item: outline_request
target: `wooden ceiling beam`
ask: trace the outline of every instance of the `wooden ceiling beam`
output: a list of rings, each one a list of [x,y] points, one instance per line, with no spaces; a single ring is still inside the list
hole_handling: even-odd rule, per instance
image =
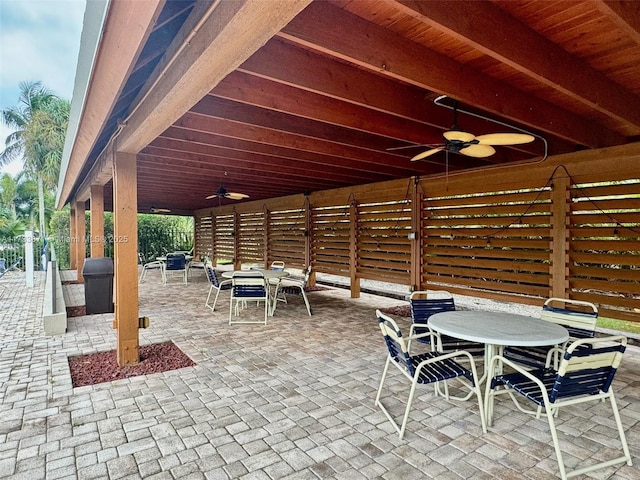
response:
[[[279,193],[286,194],[290,194],[301,193],[312,189],[305,187],[297,187],[289,185],[280,185],[275,178],[268,178],[262,177],[263,184],[257,183],[259,178],[255,176],[250,176],[236,175],[233,182],[226,181],[222,182],[211,182],[208,186],[203,184],[201,180],[199,185],[191,181],[185,180],[185,186],[189,189],[189,193],[179,192],[172,193],[175,182],[176,175],[174,174],[172,178],[162,178],[146,179],[138,184],[138,188],[142,190],[148,188],[150,192],[155,190],[155,198],[164,198],[165,196],[174,195],[202,203],[206,202],[206,197],[214,194],[222,183],[228,191],[236,191],[250,195],[251,198],[255,198],[259,195],[267,195],[273,192],[274,181]],[[142,168],[142,173],[146,170]]]
[[[352,164],[354,168],[359,168],[365,171],[386,175],[390,178],[395,177],[411,176],[414,171],[399,165],[405,163],[405,159],[392,155],[379,154],[357,147],[311,138],[296,134],[267,128],[247,123],[232,121],[227,119],[208,116],[203,114],[187,113],[174,125],[183,128],[267,144],[279,147],[285,147],[342,158],[345,165]]]
[[[228,169],[233,168],[239,171],[246,171],[254,172],[259,170],[268,174],[273,174],[280,177],[284,181],[292,181],[301,179],[307,182],[310,175],[321,185],[326,185],[328,189],[331,184],[343,178],[348,178],[347,185],[356,182],[363,182],[363,179],[356,175],[349,176],[344,172],[335,172],[328,168],[311,170],[291,165],[287,167],[257,160],[240,160],[232,158],[226,158],[211,154],[207,155],[149,146],[140,153],[159,158],[172,159],[171,164],[180,167],[189,168],[191,173],[197,173],[205,175],[213,168],[220,169]],[[165,160],[164,164],[168,166]]]
[[[400,165],[409,159],[405,156],[394,153],[385,152],[387,148],[405,143],[375,134],[363,131],[315,120],[311,118],[303,118],[295,115],[250,104],[243,103],[213,95],[208,95],[192,108],[192,112],[223,118],[244,123],[324,141],[357,147],[368,151],[370,155],[391,155],[394,159],[394,165]],[[433,142],[441,142],[442,136],[437,132],[432,132]]]
[[[440,131],[430,126],[358,105],[304,90],[291,86],[240,72],[233,72],[218,84],[211,93],[217,97],[251,105],[329,124],[417,144],[430,143],[442,140]]]
[[[301,160],[293,162],[279,157],[260,154],[249,152],[196,144],[182,141],[158,138],[150,146],[145,148],[141,153],[153,153],[157,147],[158,151],[173,152],[177,155],[184,153],[191,155],[203,156],[201,164],[208,166],[212,164],[219,166],[238,166],[246,162],[246,168],[257,169],[263,166],[268,170],[278,171],[284,176],[295,175],[307,178],[311,176],[320,180],[328,180],[347,175],[362,182],[373,181],[381,176],[362,172],[356,169],[347,169],[324,163],[314,163]]]
[[[237,67],[301,11],[312,0],[239,0],[231,2],[197,2],[193,12],[177,36],[136,101],[134,109],[118,141],[120,151],[137,153],[160,134],[217,84],[223,78]]]
[[[594,0],[594,3],[601,12],[608,16],[610,20],[636,43],[636,45],[640,45],[640,2],[636,1],[610,0]]]
[[[82,182],[85,178],[80,178],[80,174],[87,161],[92,148],[100,135],[103,125],[117,101],[143,45],[151,30],[150,26],[154,23],[160,13],[163,2],[159,0],[150,0],[143,2],[111,2],[105,23],[102,38],[96,55],[91,78],[86,91],[86,102],[80,115],[77,133],[64,175],[64,179],[59,188],[58,203],[59,208],[69,201],[77,182]],[[94,180],[89,179],[86,184],[90,185]],[[88,190],[82,194],[88,198]]]
[[[278,35],[289,41],[411,84],[446,95],[490,113],[563,138],[577,144],[592,147],[606,146],[624,143],[625,137],[549,103],[526,94],[512,86],[455,61],[446,56],[412,42],[386,29],[375,25],[326,2],[318,2],[312,4],[284,27]],[[349,42],[344,42],[344,32],[349,32]]]
[[[467,43],[487,55],[601,113],[637,127],[636,133],[640,133],[640,97],[591,67],[588,63],[576,57],[489,2],[440,0],[436,3],[412,0],[396,0],[402,11],[462,42]]]
[[[345,158],[301,150],[293,148],[266,144],[244,138],[240,139],[211,132],[197,131],[174,126],[164,131],[160,139],[185,141],[206,148],[217,148],[234,150],[251,153],[255,155],[261,155],[299,162],[307,162],[312,165],[325,166],[329,168],[352,170],[358,171],[358,175],[367,177],[371,175],[376,176],[382,172],[372,171],[368,168],[364,168],[362,163]],[[442,169],[430,164],[425,164],[416,165],[416,172],[424,173],[440,171]],[[382,174],[386,176],[383,170]]]
[[[424,124],[425,128],[430,127],[436,128],[439,132],[451,128],[453,121],[452,112],[437,105],[433,101],[436,95],[417,87],[395,81],[380,75],[327,57],[276,38],[269,42],[240,66],[239,71],[339,100]],[[496,126],[490,122],[468,116],[464,120],[465,129],[477,135],[495,132]],[[559,153],[573,151],[573,145],[554,138],[548,138],[549,150]],[[535,156],[540,155],[540,147],[534,144],[523,146]],[[282,59],[286,59],[288,69],[281,68]]]

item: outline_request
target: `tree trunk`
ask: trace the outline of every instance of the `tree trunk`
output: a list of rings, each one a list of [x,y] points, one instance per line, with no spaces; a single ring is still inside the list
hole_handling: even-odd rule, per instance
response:
[[[39,175],[38,180],[38,184],[39,216],[39,220],[40,234],[41,238],[46,238],[45,225],[45,218],[44,195],[44,189],[43,180]]]
[[[44,198],[44,188],[42,176],[38,176],[38,186],[39,208],[39,217],[40,233],[40,237],[43,241],[43,246],[46,247],[46,229]],[[44,248],[42,253],[45,256],[42,260],[42,267],[44,270],[46,263],[47,253]]]

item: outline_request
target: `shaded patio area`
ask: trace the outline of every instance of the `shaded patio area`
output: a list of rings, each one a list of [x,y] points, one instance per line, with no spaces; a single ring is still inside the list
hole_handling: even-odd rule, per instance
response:
[[[150,317],[150,328],[140,330],[140,345],[172,341],[198,364],[194,367],[73,389],[66,357],[116,348],[111,314],[71,317],[66,335],[45,338],[39,321],[45,275],[36,273],[36,288],[25,289],[23,274],[13,273],[3,278],[6,289],[0,315],[0,478],[107,478],[362,479],[557,478],[557,466],[546,422],[524,415],[505,399],[497,404],[495,425],[483,435],[475,402],[453,403],[434,397],[431,388],[422,389],[414,404],[404,440],[400,440],[386,418],[373,404],[385,357],[385,350],[375,317],[375,309],[401,305],[400,300],[363,293],[359,299],[350,299],[348,290],[334,288],[308,293],[314,316],[308,316],[301,298],[292,298],[288,305],[280,305],[267,325],[228,325],[229,303],[227,291],[222,293],[215,313],[203,307],[209,286],[202,274],[196,271],[186,285],[178,283],[165,286],[151,275],[140,287],[140,315]],[[564,444],[569,466],[613,456],[611,449],[616,448],[615,427],[606,404],[598,404],[586,412],[578,407],[559,416],[558,429],[578,438]],[[635,465],[597,471],[588,478],[636,479],[640,462],[640,349],[630,345],[613,386]],[[65,285],[68,306],[83,304],[83,284]],[[390,382],[402,389],[395,413],[401,415],[407,393],[404,382]]]

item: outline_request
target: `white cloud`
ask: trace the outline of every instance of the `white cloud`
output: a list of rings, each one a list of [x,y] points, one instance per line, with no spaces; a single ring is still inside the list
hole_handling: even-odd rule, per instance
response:
[[[17,105],[19,93],[19,83],[23,81],[41,81],[43,85],[62,98],[71,99],[76,69],[85,4],[85,0],[0,0],[0,109]],[[23,163],[19,161],[0,168],[0,172],[19,173]],[[11,130],[0,124],[0,150],[4,148],[4,141]]]

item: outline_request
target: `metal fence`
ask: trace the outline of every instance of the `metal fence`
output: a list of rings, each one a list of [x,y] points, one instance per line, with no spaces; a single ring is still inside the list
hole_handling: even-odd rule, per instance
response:
[[[149,233],[143,235],[139,233],[138,244],[138,251],[143,262],[152,260],[156,257],[175,251],[190,251],[193,245],[193,231],[183,231],[168,229],[166,230],[160,230]],[[49,239],[55,246],[58,264],[60,269],[68,269],[70,265],[70,243],[69,239],[62,236],[54,236]],[[104,256],[113,258],[114,254],[114,245],[112,240],[108,235],[104,247]],[[90,257],[90,240],[88,234],[85,240],[85,244],[86,248],[85,257]]]
[[[15,237],[0,239],[0,271],[14,266],[24,271],[25,261],[25,238],[23,234]],[[34,265],[36,269],[43,268],[42,263],[42,259],[44,243],[41,238],[34,238],[33,255]]]

